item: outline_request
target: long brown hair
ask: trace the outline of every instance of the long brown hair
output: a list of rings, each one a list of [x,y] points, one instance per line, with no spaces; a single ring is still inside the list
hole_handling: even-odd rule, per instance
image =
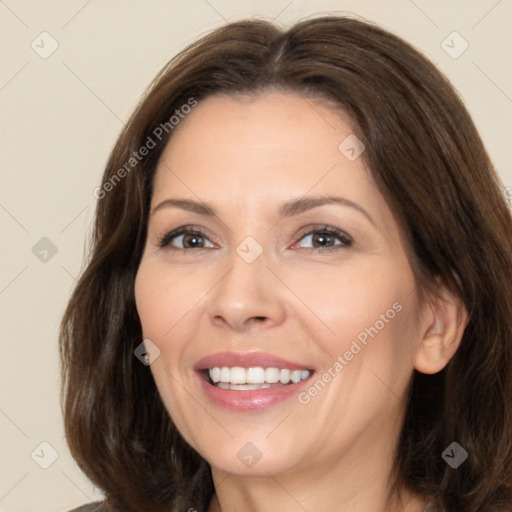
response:
[[[381,191],[404,230],[420,290],[432,289],[432,283],[441,283],[459,295],[470,315],[459,349],[445,368],[433,376],[414,371],[399,445],[394,462],[395,482],[431,498],[440,510],[462,512],[502,512],[512,508],[512,219],[498,178],[470,116],[450,83],[426,58],[401,39],[368,22],[333,16],[304,20],[285,31],[268,22],[257,20],[236,22],[217,29],[177,55],[158,74],[121,133],[107,163],[101,187],[97,191],[98,203],[87,263],[68,304],[61,324],[62,398],[66,434],[73,457],[92,482],[104,491],[110,510],[121,512],[206,510],[214,489],[208,463],[183,441],[167,413],[149,370],[133,354],[143,338],[134,300],[134,280],[144,247],[153,176],[158,160],[174,129],[172,116],[212,94],[257,94],[272,87],[327,101],[341,108],[352,119],[354,131],[367,147],[363,155]],[[446,463],[441,454],[454,441],[468,452],[467,460],[455,470]],[[141,148],[151,146],[150,139],[156,144],[141,158]]]

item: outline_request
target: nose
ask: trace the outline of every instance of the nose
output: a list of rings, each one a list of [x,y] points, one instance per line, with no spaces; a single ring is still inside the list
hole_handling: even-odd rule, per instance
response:
[[[220,280],[209,294],[208,313],[212,323],[218,327],[229,328],[234,331],[242,332],[252,328],[257,325],[267,328],[281,324],[285,317],[285,300],[283,286],[275,276],[267,267],[267,262],[264,252],[254,262],[248,263],[234,251],[230,263],[230,269]]]

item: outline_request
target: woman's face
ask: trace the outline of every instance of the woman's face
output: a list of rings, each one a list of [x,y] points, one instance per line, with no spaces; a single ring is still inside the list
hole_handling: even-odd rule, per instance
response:
[[[390,458],[402,422],[406,390],[412,374],[420,333],[415,321],[418,305],[415,282],[397,223],[358,153],[362,150],[349,125],[338,112],[294,94],[268,92],[248,101],[213,95],[200,103],[177,128],[159,163],[155,177],[146,246],[136,279],[136,301],[144,336],[161,351],[150,367],[165,406],[182,435],[213,467],[235,474],[267,475],[309,468],[328,471],[337,461],[381,456],[371,447],[384,446]]]

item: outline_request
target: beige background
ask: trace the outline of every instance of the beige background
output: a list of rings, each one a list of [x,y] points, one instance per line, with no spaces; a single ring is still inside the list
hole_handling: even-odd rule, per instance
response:
[[[0,295],[3,356],[1,362],[0,430],[1,434],[0,511],[63,511],[100,496],[71,460],[63,435],[58,393],[57,329],[64,307],[81,268],[86,235],[91,226],[95,204],[92,190],[98,185],[109,150],[142,91],[158,70],[178,51],[202,34],[230,21],[254,15],[276,20],[286,26],[300,18],[326,12],[351,12],[379,23],[421,49],[453,81],[473,116],[506,187],[512,187],[512,157],[510,151],[512,132],[511,0],[429,1],[424,0],[352,1],[261,0],[257,1],[215,0],[162,1],[105,1],[95,0],[43,1],[0,0],[2,62],[0,80],[2,186],[0,196],[0,220],[2,232]],[[447,39],[451,54],[459,53],[467,40],[468,50],[453,59],[441,45],[453,31],[460,33]],[[53,244],[57,254],[44,253]],[[54,44],[59,43],[55,52],[47,56]]]

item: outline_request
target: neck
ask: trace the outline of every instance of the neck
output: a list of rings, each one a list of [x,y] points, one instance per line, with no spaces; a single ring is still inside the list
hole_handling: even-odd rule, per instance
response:
[[[225,472],[212,466],[212,474],[216,491],[207,512],[273,512],[277,509],[281,512],[332,512],[354,512],[358,511],[387,512],[422,512],[427,502],[426,498],[404,488],[391,497],[390,492],[392,485],[392,463],[398,440],[395,435],[395,443],[389,443],[390,437],[389,432],[363,432],[342,454],[321,450],[317,458],[314,453],[305,461],[284,472],[272,473],[271,468],[267,470],[261,468],[258,474],[250,475],[239,475]],[[387,437],[388,443],[382,441]]]
[[[254,488],[249,493],[237,486],[230,476],[224,480],[222,492],[216,491],[210,503],[208,512],[234,512],[242,510],[249,512],[275,512],[276,508],[282,512],[331,512],[335,510],[339,512],[371,511],[375,512],[422,512],[427,504],[427,498],[404,489],[399,497],[390,501],[382,494],[378,498],[376,492],[364,493],[359,495],[335,492],[328,494],[323,494],[317,489],[313,489],[309,485],[307,492],[304,488],[299,491],[293,487],[291,491],[281,481],[274,477],[269,477],[261,482],[259,486]],[[345,494],[345,498],[341,494]]]

